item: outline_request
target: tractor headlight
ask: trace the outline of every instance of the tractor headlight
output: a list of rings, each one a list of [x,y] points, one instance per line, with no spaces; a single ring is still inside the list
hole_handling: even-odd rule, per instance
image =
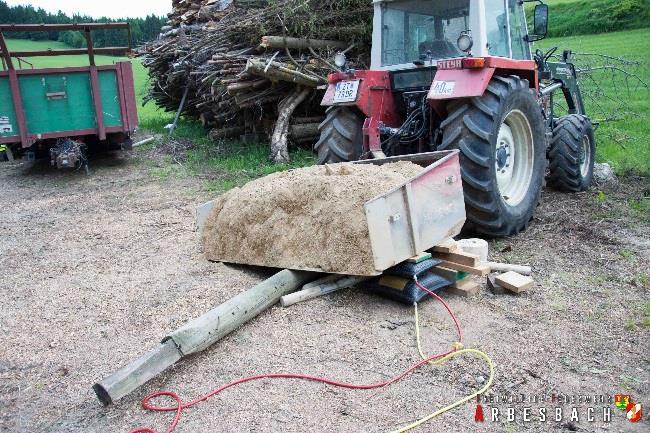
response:
[[[342,69],[346,66],[347,62],[347,58],[345,54],[341,52],[340,52],[335,55],[334,62],[337,67]]]
[[[464,52],[468,52],[472,49],[473,45],[473,39],[469,33],[467,32],[463,32],[460,36],[457,41],[457,45],[460,50]]]

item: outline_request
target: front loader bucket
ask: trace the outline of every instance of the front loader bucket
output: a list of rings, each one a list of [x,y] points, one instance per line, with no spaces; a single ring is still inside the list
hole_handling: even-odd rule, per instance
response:
[[[446,151],[362,161],[351,164],[313,167],[305,170],[325,170],[338,174],[337,170],[362,171],[364,178],[348,177],[341,180],[355,183],[350,185],[350,192],[362,182],[377,189],[375,183],[365,177],[370,170],[381,176],[398,167],[404,168],[406,161],[421,167],[408,165],[409,173],[414,173],[391,188],[380,191],[357,206],[346,202],[345,194],[330,194],[327,188],[328,177],[313,188],[295,195],[290,180],[304,182],[297,171],[270,178],[271,183],[255,185],[251,183],[240,190],[234,190],[213,201],[197,208],[197,227],[202,232],[205,254],[210,260],[223,262],[351,275],[374,276],[393,266],[435,246],[445,239],[458,235],[465,222],[465,210],[458,151]],[[261,211],[253,216],[243,208],[251,206],[251,200],[258,200]],[[277,207],[270,204],[268,194],[278,194]],[[260,188],[267,188],[269,193],[253,198]],[[365,165],[382,166],[382,170],[360,167]],[[241,205],[242,211],[231,212]],[[298,202],[301,208],[295,211]],[[328,200],[325,207],[322,200]]]

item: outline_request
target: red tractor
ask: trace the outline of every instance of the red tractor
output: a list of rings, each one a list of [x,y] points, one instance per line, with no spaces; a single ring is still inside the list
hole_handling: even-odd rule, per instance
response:
[[[574,192],[585,190],[592,182],[595,150],[594,129],[585,112],[570,51],[565,51],[560,62],[549,62],[555,51],[532,53],[531,44],[547,34],[548,7],[539,0],[534,13],[533,34],[528,33],[523,0],[374,0],[374,25],[371,70],[350,70],[343,54],[337,55],[336,62],[341,71],[330,75],[328,88],[322,104],[330,107],[320,129],[321,138],[315,146],[321,164],[453,149],[460,149],[461,169],[469,228],[487,236],[509,236],[526,229],[539,202],[545,179],[557,189]],[[554,100],[559,90],[568,107],[568,114],[562,117],[554,116]]]

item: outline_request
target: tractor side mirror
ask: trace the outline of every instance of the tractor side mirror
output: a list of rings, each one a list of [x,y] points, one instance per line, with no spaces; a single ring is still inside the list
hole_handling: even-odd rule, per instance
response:
[[[542,39],[547,36],[548,28],[548,20],[549,12],[548,5],[544,4],[539,4],[535,6],[534,15],[534,36],[536,40]]]

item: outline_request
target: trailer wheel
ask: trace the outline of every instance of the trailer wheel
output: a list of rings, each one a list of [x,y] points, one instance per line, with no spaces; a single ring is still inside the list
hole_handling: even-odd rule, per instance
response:
[[[539,203],[546,169],[546,142],[544,122],[540,108],[527,80],[515,76],[503,77],[497,76],[492,80],[483,96],[469,99],[451,101],[448,105],[448,117],[442,122],[443,140],[439,149],[460,149],[461,169],[467,214],[468,228],[487,236],[507,236],[519,233],[527,228]]]
[[[335,163],[345,162],[358,160],[362,154],[363,134],[363,118],[356,112],[352,109],[347,107],[330,107],[327,111],[326,119],[319,125],[320,136],[320,140],[313,146],[318,155],[318,164]]]
[[[550,172],[548,179],[549,185],[560,191],[569,192],[578,192],[585,191],[591,184],[593,178],[595,147],[594,131],[591,121],[585,116],[574,114],[560,117],[553,132],[553,139],[549,150]]]

